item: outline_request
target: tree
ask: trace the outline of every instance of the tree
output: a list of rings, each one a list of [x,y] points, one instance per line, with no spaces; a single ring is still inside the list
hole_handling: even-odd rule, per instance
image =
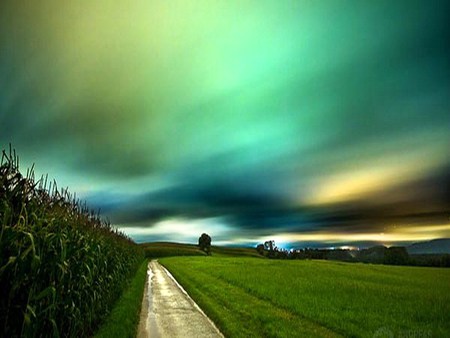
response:
[[[264,244],[258,244],[256,248],[256,249],[258,253],[258,254],[263,255],[264,255]]]
[[[405,247],[390,247],[385,251],[384,260],[384,264],[399,265],[407,265],[409,261],[409,256],[407,251]]]
[[[275,245],[275,241],[273,240],[268,240],[270,241],[266,241],[264,244],[265,249],[268,251],[268,257],[271,258],[276,258],[276,257],[278,253],[278,249]]]
[[[200,248],[200,249],[204,251],[209,255],[211,254],[210,250],[211,246],[211,238],[208,234],[204,233],[199,237],[198,241],[198,245]]]
[[[268,240],[270,241],[266,241],[264,244],[265,249],[271,252],[274,250],[275,242],[274,240]]]

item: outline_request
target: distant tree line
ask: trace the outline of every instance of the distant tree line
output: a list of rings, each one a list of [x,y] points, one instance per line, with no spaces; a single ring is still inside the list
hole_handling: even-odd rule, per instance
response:
[[[439,267],[450,267],[450,254],[428,254],[416,255],[418,254],[409,255],[406,248],[401,246],[386,247],[384,246],[376,246],[369,248],[360,250],[340,249],[321,249],[307,248],[292,250],[287,250],[276,246],[275,241],[271,240],[256,246],[257,252],[262,256],[272,259],[313,259],[334,260],[350,262],[359,262],[379,264],[396,265],[426,266]]]

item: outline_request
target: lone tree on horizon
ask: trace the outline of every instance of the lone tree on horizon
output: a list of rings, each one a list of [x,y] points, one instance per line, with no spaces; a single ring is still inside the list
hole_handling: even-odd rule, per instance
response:
[[[207,255],[211,255],[211,250],[210,252],[211,244],[211,238],[208,234],[204,233],[199,237],[198,244],[199,248],[207,253]]]

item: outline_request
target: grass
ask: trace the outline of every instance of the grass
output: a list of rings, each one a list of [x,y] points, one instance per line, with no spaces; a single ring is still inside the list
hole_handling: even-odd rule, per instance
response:
[[[372,337],[386,332],[398,336],[419,336],[450,337],[450,269],[375,265],[324,261],[297,260],[293,261],[258,259],[242,257],[214,257],[184,257],[164,258],[160,260],[213,320],[227,337],[333,337],[337,336]]]
[[[33,168],[24,176],[19,172],[19,161],[14,151],[10,150],[8,154],[4,151],[0,163],[0,330],[2,336],[9,337],[64,336],[69,337],[90,336],[109,312],[120,295],[129,278],[134,275],[143,259],[143,250],[123,234],[117,231],[69,193],[66,189],[58,189],[55,182],[47,184],[47,179],[34,180]]]
[[[166,242],[156,242],[152,243],[147,243],[139,245],[144,249],[145,255],[148,258],[156,258],[176,256],[204,256],[207,254],[201,250],[200,250],[198,246],[191,244],[172,243]]]
[[[152,243],[145,243],[140,245],[144,250],[147,258],[157,258],[177,256],[206,256],[205,252],[199,249],[198,245],[181,243],[163,242],[154,242]],[[212,256],[219,256],[224,257],[228,256],[235,257],[241,257],[245,256],[262,258],[261,257],[254,248],[230,248],[226,247],[212,246],[211,249]]]
[[[212,246],[211,249],[212,255],[216,257],[218,256],[225,257],[248,257],[263,258],[262,256],[258,254],[255,248],[240,248],[228,247]]]
[[[139,268],[136,274],[112,310],[111,313],[100,329],[94,336],[96,338],[115,338],[136,337],[137,329],[139,322],[142,301],[147,273],[147,268],[148,262],[144,261]]]

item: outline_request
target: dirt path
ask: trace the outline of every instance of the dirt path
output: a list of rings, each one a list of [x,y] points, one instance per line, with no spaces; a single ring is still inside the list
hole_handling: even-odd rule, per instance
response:
[[[179,337],[184,337],[188,338],[193,337],[224,337],[211,321],[178,283],[168,271],[156,261],[152,260],[148,266],[148,275],[143,299],[141,316],[138,331],[138,338]]]

